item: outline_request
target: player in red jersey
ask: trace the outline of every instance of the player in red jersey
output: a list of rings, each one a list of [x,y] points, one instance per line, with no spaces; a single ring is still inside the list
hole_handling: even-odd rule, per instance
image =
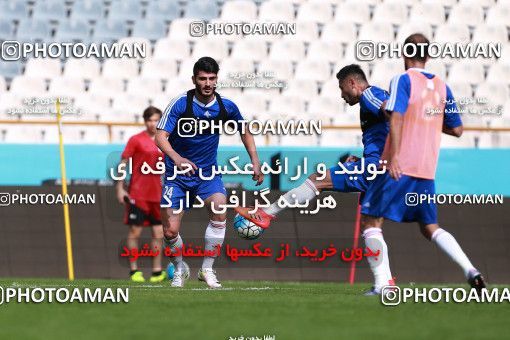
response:
[[[159,250],[159,255],[153,258],[153,272],[149,282],[160,282],[166,279],[166,272],[162,270],[162,250],[161,252],[163,233],[159,204],[161,197],[162,187],[161,176],[156,174],[143,174],[141,170],[145,161],[152,169],[156,169],[156,163],[161,160],[162,154],[154,141],[157,124],[162,115],[162,111],[150,105],[143,114],[146,129],[130,138],[121,156],[121,162],[128,163],[131,158],[131,176],[128,191],[124,187],[124,181],[117,181],[116,186],[117,200],[125,206],[124,224],[129,225],[127,244],[129,249],[137,248],[143,227],[152,226],[152,239],[151,246],[153,250]],[[136,261],[130,262],[130,279],[135,282],[145,282],[143,274],[139,269]]]

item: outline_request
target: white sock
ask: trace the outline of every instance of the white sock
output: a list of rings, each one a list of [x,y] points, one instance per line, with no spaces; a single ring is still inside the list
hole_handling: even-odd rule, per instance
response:
[[[167,245],[169,246],[171,251],[174,253],[176,249],[181,248],[182,251],[183,243],[182,238],[181,238],[179,233],[176,237],[172,239],[168,239],[164,238]],[[180,256],[173,257],[173,262],[175,266],[176,271],[181,271],[182,269],[183,258],[182,255]]]
[[[464,273],[467,278],[471,272],[476,270],[452,234],[439,227],[432,235],[431,240],[432,241],[455,262],[461,267]]]
[[[383,236],[381,228],[371,227],[363,232],[362,236],[365,242],[365,246],[369,248],[374,252],[379,251],[379,257],[368,257],[367,260],[375,279],[374,285],[376,289],[380,289],[384,286],[389,285],[392,278],[389,262],[388,252],[388,248]]]
[[[225,231],[226,221],[214,221],[210,220],[205,232],[205,250],[216,250],[216,245],[222,245],[224,240],[225,235]],[[205,268],[211,269],[214,263],[216,257],[204,257],[203,260],[202,269],[207,269]]]
[[[317,189],[313,183],[310,179],[306,179],[304,183],[297,187],[289,191],[283,195],[287,202],[293,203],[297,200],[298,203],[304,203],[306,200],[311,201],[316,195]],[[263,209],[265,213],[275,216],[281,211],[283,210],[278,204],[278,199],[268,207]]]

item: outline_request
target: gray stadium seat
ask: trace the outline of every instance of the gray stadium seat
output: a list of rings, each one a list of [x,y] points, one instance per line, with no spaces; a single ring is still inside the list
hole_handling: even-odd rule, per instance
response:
[[[28,7],[25,0],[13,0],[11,1],[4,1],[0,2],[0,18],[14,20],[20,20],[24,19],[28,17]]]
[[[143,37],[148,39],[152,41],[155,41],[166,36],[166,26],[164,22],[160,20],[150,20],[144,19],[146,20],[140,20],[135,23],[132,34],[133,37]]]
[[[65,20],[60,22],[55,37],[56,41],[68,42],[72,41],[89,42],[90,40],[90,32],[91,30],[87,22],[81,19],[73,19],[71,20]]]
[[[0,65],[0,75],[1,75],[6,78],[12,78],[16,76],[21,75],[22,71],[22,63],[19,61],[11,61],[7,62],[1,62]]]
[[[139,0],[114,0],[111,4],[108,15],[108,18],[114,18],[118,20],[134,21],[142,19],[142,8],[141,4]]]
[[[0,19],[0,40],[9,40],[13,39],[13,34],[14,29],[13,25],[11,21],[7,19]]]
[[[122,20],[112,19],[107,20],[102,20],[96,23],[94,30],[93,37],[94,42],[112,42],[121,38],[126,37],[128,32],[126,23]]]
[[[67,14],[63,1],[59,0],[47,0],[43,1],[36,1],[34,6],[33,11],[32,17],[37,19],[46,20],[59,21],[65,19]]]
[[[74,2],[71,13],[71,17],[73,20],[78,19],[96,21],[102,18],[104,14],[104,10],[103,1],[99,0],[82,0]]]
[[[45,41],[49,40],[51,32],[50,27],[47,21],[42,20],[33,18],[29,19],[28,18],[21,21],[20,22],[17,32],[17,40],[24,41]]]

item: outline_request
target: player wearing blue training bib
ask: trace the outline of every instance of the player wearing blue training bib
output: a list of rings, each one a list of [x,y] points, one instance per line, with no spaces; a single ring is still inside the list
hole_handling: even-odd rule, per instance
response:
[[[225,236],[226,214],[219,211],[222,205],[226,205],[226,192],[220,175],[214,174],[211,169],[217,164],[217,156],[220,129],[213,127],[230,122],[241,122],[243,118],[236,105],[230,100],[219,95],[215,90],[219,68],[217,62],[209,57],[202,57],[194,64],[192,80],[195,88],[172,100],[165,110],[157,126],[156,143],[165,155],[166,172],[160,206],[165,240],[174,253],[184,245],[179,233],[183,212],[191,207],[198,196],[203,201],[208,210],[210,220],[205,231],[205,250],[215,251],[217,245],[222,245]],[[248,130],[241,134],[241,139],[250,157],[254,173],[253,178],[259,186],[264,179],[260,169],[260,163],[253,137]],[[204,257],[203,263],[198,275],[198,279],[205,282],[212,288],[222,287],[212,267],[215,257]],[[172,287],[182,287],[189,276],[189,269],[180,256],[173,256],[175,270]],[[204,126],[201,122],[209,123]]]
[[[349,156],[342,166],[338,165],[327,170],[326,175],[323,179],[318,179],[320,175],[316,173],[308,177],[302,185],[289,191],[283,196],[288,203],[296,200],[300,203],[310,201],[316,197],[316,193],[325,190],[331,190],[343,192],[365,192],[371,181],[367,179],[371,175],[367,170],[368,164],[377,169],[389,129],[387,120],[383,110],[385,102],[389,96],[387,92],[377,87],[369,85],[366,77],[359,65],[349,65],[342,68],[337,75],[342,98],[350,105],[360,104],[360,122],[362,131],[363,153],[365,171],[360,175],[354,175],[347,173],[353,170],[362,168],[360,158],[353,156]],[[253,214],[248,214],[252,207],[240,207],[235,209],[239,214],[264,228],[268,227],[271,221],[282,209],[277,200],[267,208],[260,209]],[[339,173],[341,169],[343,173]]]

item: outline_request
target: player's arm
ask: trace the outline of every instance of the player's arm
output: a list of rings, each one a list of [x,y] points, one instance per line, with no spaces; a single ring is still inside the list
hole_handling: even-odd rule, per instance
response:
[[[447,94],[444,115],[443,125],[442,132],[449,135],[456,137],[460,137],[463,132],[463,125],[459,114],[459,110],[450,88],[447,85],[446,89]]]
[[[168,139],[170,137],[170,133],[168,131],[160,129],[159,130],[159,126],[155,138],[155,142],[159,149],[171,159],[175,165],[179,170],[184,170],[187,168],[187,164],[191,165],[192,168],[190,172],[186,173],[187,176],[190,176],[196,172],[194,171],[199,169],[192,161],[180,156],[172,147]]]
[[[385,110],[391,115],[390,120],[390,156],[388,168],[390,176],[396,180],[397,180],[401,177],[402,173],[399,162],[399,158],[402,132],[404,115],[407,110],[410,94],[410,81],[407,74],[394,76],[390,84],[390,96],[385,106]]]

